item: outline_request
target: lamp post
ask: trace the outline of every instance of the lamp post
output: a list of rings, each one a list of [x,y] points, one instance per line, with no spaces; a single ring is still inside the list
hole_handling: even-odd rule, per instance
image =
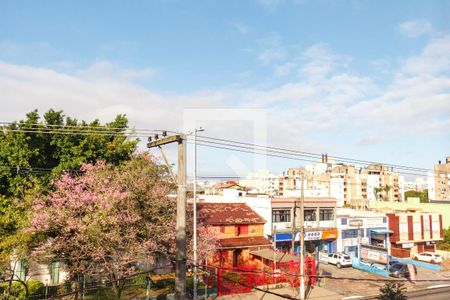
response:
[[[197,286],[198,282],[197,269],[198,271],[197,264],[197,191],[196,187],[197,159],[197,143],[196,145],[197,137],[197,132],[204,132],[204,127],[199,127],[198,129],[194,129],[194,161],[193,170],[194,174],[193,181],[193,194],[194,198],[193,205],[193,248],[194,272],[194,278],[193,299],[196,300],[197,298]]]

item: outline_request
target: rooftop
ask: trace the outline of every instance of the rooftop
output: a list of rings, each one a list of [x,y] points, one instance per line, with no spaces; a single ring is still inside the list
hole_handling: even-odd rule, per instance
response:
[[[244,203],[197,203],[199,219],[203,222],[208,225],[238,224],[264,224],[265,220]]]
[[[240,237],[232,238],[220,239],[219,242],[222,248],[237,248],[265,246],[272,246],[272,242],[262,236],[254,236],[252,237]]]

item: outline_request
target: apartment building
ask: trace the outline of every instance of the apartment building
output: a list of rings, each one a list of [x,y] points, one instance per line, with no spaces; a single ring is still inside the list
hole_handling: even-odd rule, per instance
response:
[[[450,156],[446,157],[445,164],[440,161],[434,167],[434,172],[430,172],[428,175],[428,191],[429,199],[439,201],[439,200],[446,201],[450,201]]]
[[[279,176],[271,174],[269,170],[260,170],[258,171],[249,173],[246,178],[239,181],[239,185],[244,186],[250,188],[256,189],[259,193],[274,196],[278,194],[279,184]]]
[[[371,164],[364,168],[357,168],[352,165],[348,165],[340,163],[331,163],[325,155],[321,162],[303,167],[305,168],[291,168],[279,178],[279,196],[297,197],[301,197],[302,179],[303,181],[304,196],[309,197],[331,197],[336,198],[338,208],[347,204],[352,206],[367,207],[367,201],[403,201],[403,178],[383,164]]]
[[[382,201],[399,202],[404,201],[404,196],[399,192],[404,189],[400,185],[400,181],[399,175],[387,166],[383,164],[370,164],[366,168],[361,169],[361,174],[367,178],[367,199],[370,201],[376,200],[378,201]]]
[[[392,211],[385,213],[388,218],[389,229],[393,232],[390,236],[391,250],[392,255],[398,257],[410,257],[415,254],[426,251],[430,252],[434,252],[436,248],[436,241],[442,240],[443,238],[442,215],[438,213],[433,213],[408,210],[410,211]]]
[[[427,189],[428,189],[428,182],[421,177],[417,177],[414,181],[408,181],[404,183],[404,187],[405,191],[415,191],[422,192]]]

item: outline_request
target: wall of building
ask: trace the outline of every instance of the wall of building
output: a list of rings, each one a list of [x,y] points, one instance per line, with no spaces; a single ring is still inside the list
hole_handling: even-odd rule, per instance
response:
[[[244,237],[253,236],[263,236],[264,232],[264,229],[263,224],[255,224],[251,225],[248,225],[248,229],[247,234],[243,234],[237,235],[236,232],[236,227],[242,225],[234,225],[216,226],[212,226],[208,228],[209,231],[214,234],[217,238],[221,239],[228,238]]]
[[[369,203],[370,209],[384,209],[403,210],[412,209],[420,209],[421,211],[432,212],[438,213],[442,215],[443,224],[443,228],[450,228],[450,204],[430,203],[420,203],[419,198],[410,198],[405,202],[378,202],[374,201]]]

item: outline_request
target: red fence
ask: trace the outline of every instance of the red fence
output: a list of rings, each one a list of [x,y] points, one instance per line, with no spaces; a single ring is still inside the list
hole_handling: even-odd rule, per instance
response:
[[[272,264],[264,268],[256,268],[255,266],[247,265],[235,268],[225,268],[209,267],[209,276],[205,276],[205,281],[209,286],[213,286],[216,281],[217,285],[218,296],[224,295],[244,293],[252,292],[253,287],[264,286],[281,283],[287,283],[294,287],[299,286],[300,282],[300,270],[299,262],[276,263],[275,266]],[[316,281],[316,263],[314,258],[305,258],[305,285],[315,285]]]

